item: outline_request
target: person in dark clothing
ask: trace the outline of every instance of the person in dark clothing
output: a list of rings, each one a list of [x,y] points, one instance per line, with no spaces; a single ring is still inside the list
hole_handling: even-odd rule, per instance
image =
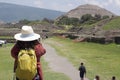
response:
[[[112,80],[116,80],[116,77],[114,76],[113,75]]]
[[[81,80],[84,80],[84,76],[86,73],[86,69],[83,63],[81,63],[79,68],[80,74],[80,76]]]
[[[97,75],[96,75],[94,80],[100,80],[100,77]]]

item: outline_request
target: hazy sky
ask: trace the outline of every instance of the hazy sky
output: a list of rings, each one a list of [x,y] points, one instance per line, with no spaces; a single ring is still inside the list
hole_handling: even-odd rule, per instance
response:
[[[0,0],[0,2],[4,2],[17,4],[36,7],[42,8],[55,10],[60,11],[66,12],[79,6],[85,4],[94,4],[104,8],[118,15],[120,15],[120,0]]]

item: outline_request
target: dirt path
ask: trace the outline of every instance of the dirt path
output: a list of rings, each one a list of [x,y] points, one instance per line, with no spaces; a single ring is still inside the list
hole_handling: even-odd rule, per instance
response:
[[[68,76],[71,80],[80,80],[79,76],[79,72],[67,59],[56,54],[57,53],[54,48],[53,48],[50,46],[46,44],[44,44],[44,48],[45,47],[47,52],[45,56],[44,55],[44,59],[50,64],[48,64],[51,69],[56,72],[63,73]],[[87,80],[89,79],[84,79]]]

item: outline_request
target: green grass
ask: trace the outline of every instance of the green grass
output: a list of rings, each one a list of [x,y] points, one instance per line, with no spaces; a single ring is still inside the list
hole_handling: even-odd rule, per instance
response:
[[[0,36],[0,39],[13,39],[13,37],[11,36]]]
[[[116,29],[120,29],[120,17],[118,17],[112,20],[103,27],[104,30],[111,30]]]
[[[11,56],[10,53],[11,47],[12,49],[13,44],[5,44],[7,45],[2,45],[4,46],[0,47],[0,80],[14,80],[12,79],[13,77],[13,64],[14,60]],[[43,72],[44,78],[44,80],[71,80],[63,74],[62,73],[58,73],[54,72],[48,67],[48,63],[44,61],[43,57],[41,60]]]
[[[106,24],[104,25],[102,29],[105,30],[113,30],[120,29],[120,17],[119,16],[114,18]],[[105,20],[101,20],[97,22],[90,25],[82,25],[86,28],[90,28],[94,27],[99,24],[102,24],[106,19]]]
[[[93,80],[94,76],[98,74],[99,75],[100,75],[101,80],[111,80],[112,75],[113,76],[116,76],[117,80],[120,80],[120,66],[119,68],[120,64],[120,46],[119,46],[115,44],[111,44],[105,45],[101,44],[89,43],[86,42],[76,43],[68,39],[58,38],[54,37],[54,38],[47,39],[45,42],[53,46],[59,53],[59,54],[68,58],[70,62],[72,62],[74,66],[75,66],[77,70],[78,69],[80,62],[84,62],[87,69],[87,77],[91,80]]]
[[[0,80],[11,80],[12,79],[13,71],[13,60],[10,56],[10,51],[11,45],[7,44],[8,45],[3,45],[3,47],[0,47]]]

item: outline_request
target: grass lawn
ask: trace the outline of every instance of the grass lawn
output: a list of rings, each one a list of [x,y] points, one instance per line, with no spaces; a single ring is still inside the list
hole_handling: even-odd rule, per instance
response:
[[[120,26],[120,17],[118,17],[112,20],[104,26],[103,27],[104,30],[110,30],[119,29],[120,28],[119,24]]]
[[[120,46],[115,44],[107,44],[107,45],[92,43],[82,42],[76,43],[68,39],[60,38],[53,37],[53,38],[46,39],[45,42],[46,43],[50,44],[52,46],[58,51],[59,55],[64,56],[68,58],[70,62],[72,62],[74,66],[75,66],[77,70],[80,64],[80,62],[84,62],[85,65],[87,70],[87,77],[91,80],[93,80],[95,75],[99,75],[101,79],[102,80],[111,80],[112,75],[113,76],[116,76],[116,79],[119,80],[120,80],[120,66],[119,68],[120,64]]]
[[[0,63],[0,80],[13,80],[13,64],[14,60],[11,56],[10,53],[11,47],[14,45],[12,44],[5,44],[7,45],[2,45],[4,46],[0,47],[0,60],[1,58]],[[48,64],[47,66],[48,63],[44,61],[43,57],[41,60],[42,64],[43,73],[44,77],[44,80],[71,80],[63,74],[53,72],[50,68],[49,70]]]

